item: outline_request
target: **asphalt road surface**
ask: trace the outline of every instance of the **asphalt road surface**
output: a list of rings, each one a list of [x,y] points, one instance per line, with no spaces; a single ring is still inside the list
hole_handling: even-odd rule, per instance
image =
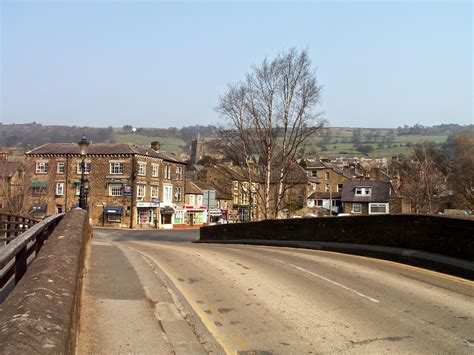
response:
[[[162,279],[178,296],[174,301],[184,303],[193,315],[186,318],[201,343],[215,341],[222,351],[229,353],[274,354],[349,353],[457,353],[474,354],[474,283],[463,279],[391,262],[330,252],[274,247],[190,243],[198,237],[198,231],[124,231],[97,229],[93,233],[121,249],[126,260],[128,251],[140,254],[156,266]],[[142,284],[145,290],[153,285]]]

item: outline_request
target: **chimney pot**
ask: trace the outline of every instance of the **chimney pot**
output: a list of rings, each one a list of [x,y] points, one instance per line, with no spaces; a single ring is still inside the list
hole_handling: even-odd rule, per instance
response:
[[[153,149],[155,151],[159,151],[160,149],[160,142],[156,141],[152,141],[154,142],[151,142],[151,149]]]

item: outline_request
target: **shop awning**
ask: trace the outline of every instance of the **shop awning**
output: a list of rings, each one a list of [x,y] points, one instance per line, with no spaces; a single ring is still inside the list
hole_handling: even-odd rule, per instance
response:
[[[171,207],[161,207],[160,209],[160,213],[163,214],[171,214],[175,213],[175,210]]]
[[[36,188],[47,188],[48,186],[48,182],[47,180],[43,180],[35,179],[31,181],[31,187]]]
[[[210,209],[209,211],[209,215],[212,216],[220,216],[222,215],[222,211],[219,209]]]
[[[104,209],[104,213],[107,214],[109,214],[122,215],[123,211],[123,207],[121,206],[106,206]]]

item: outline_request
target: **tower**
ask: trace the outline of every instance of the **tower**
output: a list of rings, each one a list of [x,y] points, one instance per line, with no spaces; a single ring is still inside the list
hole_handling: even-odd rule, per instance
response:
[[[198,132],[198,136],[197,139],[192,140],[191,151],[191,160],[192,164],[197,164],[204,156],[205,140],[200,138],[200,134]]]

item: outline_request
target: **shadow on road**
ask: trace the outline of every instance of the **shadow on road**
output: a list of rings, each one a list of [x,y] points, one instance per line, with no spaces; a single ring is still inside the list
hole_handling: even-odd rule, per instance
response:
[[[199,229],[185,230],[121,230],[105,228],[95,228],[93,233],[104,233],[113,241],[135,241],[139,240],[144,241],[161,241],[177,243],[185,243],[194,241],[199,239]]]

